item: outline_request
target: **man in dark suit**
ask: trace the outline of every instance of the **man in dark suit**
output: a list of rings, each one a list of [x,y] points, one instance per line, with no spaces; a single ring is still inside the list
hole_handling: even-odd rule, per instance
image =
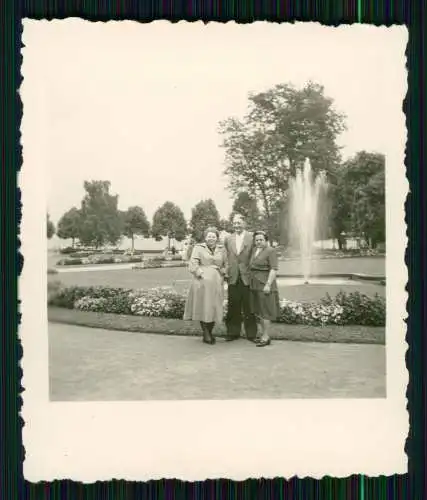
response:
[[[234,233],[225,239],[224,245],[227,253],[228,263],[228,310],[226,322],[227,330],[227,335],[226,340],[230,341],[239,339],[241,331],[242,319],[245,328],[246,338],[251,341],[255,340],[257,332],[257,326],[255,318],[250,309],[249,274],[249,265],[251,256],[253,249],[253,235],[245,230],[246,226],[244,218],[240,214],[236,214],[233,218],[233,225]]]

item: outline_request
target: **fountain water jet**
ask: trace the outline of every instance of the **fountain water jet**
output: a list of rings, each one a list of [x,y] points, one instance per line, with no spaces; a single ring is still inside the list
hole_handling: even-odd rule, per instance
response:
[[[321,174],[314,179],[311,168],[310,161],[306,158],[303,170],[297,170],[296,177],[290,180],[290,227],[292,232],[292,236],[298,243],[300,254],[302,272],[304,279],[304,283],[308,285],[312,270],[313,245],[316,237],[317,224],[319,223],[319,199],[320,193],[326,189],[326,180],[324,174]]]

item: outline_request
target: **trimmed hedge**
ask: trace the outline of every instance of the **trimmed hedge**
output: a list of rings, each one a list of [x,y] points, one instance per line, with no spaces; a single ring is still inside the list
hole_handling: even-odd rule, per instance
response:
[[[57,281],[48,284],[48,305],[52,306],[85,311],[165,318],[181,319],[183,316],[186,298],[186,294],[179,293],[170,287],[163,287],[145,290],[137,290],[108,287],[83,287],[79,286],[63,287]],[[316,325],[344,325],[385,326],[386,314],[386,303],[384,298],[377,295],[372,297],[356,292],[348,293],[340,292],[334,299],[328,295],[319,302],[293,302],[285,299],[281,299],[281,315],[277,322],[285,324]],[[223,307],[226,313],[226,301]]]

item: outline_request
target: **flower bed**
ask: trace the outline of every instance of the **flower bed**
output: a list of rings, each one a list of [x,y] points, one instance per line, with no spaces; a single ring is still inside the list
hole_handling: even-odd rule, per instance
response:
[[[73,258],[81,258],[96,254],[98,255],[102,254],[106,254],[123,255],[131,254],[131,249],[119,249],[115,248],[111,249],[102,248],[98,249],[81,247],[77,248],[70,247],[60,248],[59,251],[60,254],[67,255]],[[138,249],[134,249],[133,254],[136,255],[141,255],[145,253],[152,253],[152,250],[148,250],[146,251]],[[157,250],[153,252],[158,252]]]
[[[76,252],[70,256],[62,259],[57,262],[57,265],[62,266],[85,265],[107,264],[122,263],[140,263],[144,262],[144,266],[137,266],[136,269],[148,268],[171,267],[180,267],[186,265],[181,256],[179,255],[166,257],[158,255],[156,255],[144,261],[143,256],[141,255],[131,255],[121,252],[121,256],[114,252],[101,254],[103,253]]]
[[[177,256],[166,258],[162,256],[156,256],[151,258],[144,261],[141,265],[137,265],[132,268],[135,270],[152,269],[169,267],[186,267],[187,263],[183,260],[181,256]]]
[[[371,297],[356,291],[348,294],[340,292],[333,298],[327,294],[319,303],[299,302],[295,302],[284,299],[281,300],[281,315],[280,322],[291,324],[322,325],[352,325],[375,326],[385,326],[386,314],[386,304],[385,299],[377,294]]]
[[[119,263],[139,263],[143,261],[143,257],[133,256],[127,256],[123,255],[119,256],[99,255],[91,255],[87,257],[77,258],[65,258],[57,262],[58,266],[86,265],[108,264]]]
[[[106,287],[81,287],[77,286],[64,288],[53,282],[49,287],[48,304],[52,306],[83,311],[152,317],[179,319],[183,317],[186,295],[176,292],[172,287],[163,287],[146,290],[136,290]],[[300,302],[293,302],[281,299],[281,315],[277,322],[285,324],[316,325],[322,326],[329,325],[346,325],[385,326],[386,310],[385,299],[377,295],[370,297],[358,292],[346,294],[342,292],[333,298],[328,295],[318,303]],[[226,314],[226,301],[224,310]]]

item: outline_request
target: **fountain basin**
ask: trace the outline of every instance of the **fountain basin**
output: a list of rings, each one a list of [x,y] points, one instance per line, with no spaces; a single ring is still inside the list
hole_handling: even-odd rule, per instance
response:
[[[307,282],[303,275],[277,275],[277,283],[279,287],[307,285],[305,286],[328,285],[335,286],[346,285],[350,286],[352,285],[357,286],[364,282],[369,282],[373,284],[385,286],[386,282],[386,278],[384,276],[357,274],[326,274],[322,275],[315,275],[309,278]]]

